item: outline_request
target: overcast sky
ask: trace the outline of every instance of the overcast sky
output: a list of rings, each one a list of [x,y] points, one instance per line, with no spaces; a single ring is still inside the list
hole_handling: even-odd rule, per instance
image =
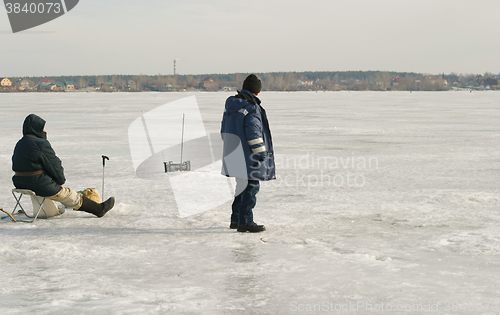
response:
[[[173,59],[179,58],[176,71],[180,74],[195,74],[251,72],[379,70],[430,73],[500,73],[500,1],[496,0],[304,0],[256,0],[250,1],[228,0],[80,0],[79,4],[64,16],[33,29],[16,34],[12,33],[5,8],[0,8],[0,76],[34,76],[128,74],[173,74]]]

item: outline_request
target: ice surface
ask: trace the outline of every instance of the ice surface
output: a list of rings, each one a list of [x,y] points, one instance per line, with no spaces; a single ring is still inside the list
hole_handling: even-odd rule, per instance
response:
[[[15,143],[21,137],[22,123],[27,114],[36,113],[47,121],[48,138],[63,163],[69,188],[96,187],[100,192],[103,172],[101,154],[110,157],[105,169],[105,197],[116,196],[116,207],[102,219],[69,210],[60,217],[28,224],[0,220],[0,314],[314,314],[319,313],[370,314],[382,305],[407,308],[404,314],[425,313],[438,302],[438,314],[498,314],[500,310],[500,226],[500,92],[302,92],[282,93],[264,92],[260,96],[268,113],[276,152],[278,180],[262,184],[255,213],[255,221],[266,225],[268,231],[257,234],[242,234],[229,229],[230,202],[193,216],[180,218],[169,182],[140,179],[135,174],[128,142],[128,127],[141,114],[194,93],[53,93],[0,94],[1,123],[0,162],[0,208],[13,209],[11,156]],[[224,101],[231,93],[195,93],[207,132],[218,133]]]

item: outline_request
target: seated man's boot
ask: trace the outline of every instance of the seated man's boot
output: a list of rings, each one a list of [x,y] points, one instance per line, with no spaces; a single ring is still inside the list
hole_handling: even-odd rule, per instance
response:
[[[94,215],[100,218],[104,216],[107,212],[113,208],[115,202],[115,198],[111,197],[107,200],[101,203],[97,203],[94,201],[84,196],[82,196],[82,204],[80,208],[76,210],[78,211],[82,211],[93,214]]]

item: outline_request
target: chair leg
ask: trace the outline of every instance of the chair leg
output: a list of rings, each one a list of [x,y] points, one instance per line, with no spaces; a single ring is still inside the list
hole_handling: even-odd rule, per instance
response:
[[[43,207],[43,205],[46,199],[44,196],[41,202],[40,202],[34,193],[30,191],[26,191],[30,193],[29,194],[34,196],[37,201],[38,205],[38,209],[36,211],[35,209],[36,205],[33,205],[33,216],[30,216],[23,207],[20,202],[22,197],[25,193],[23,193],[19,191],[16,192],[20,194],[18,198],[15,194],[15,191],[11,191],[16,201],[16,204],[13,211],[12,210],[12,215],[14,215],[16,210],[18,206],[22,210],[24,215],[29,218],[33,220],[29,221],[23,221],[25,222],[29,222],[33,223],[38,217],[40,213],[40,210],[44,212],[46,217],[48,218],[48,216]]]
[[[15,195],[14,190],[12,193],[16,201],[16,204],[11,214],[14,215],[17,208],[19,206],[23,212],[24,213],[26,214],[26,212],[22,206],[20,202],[21,198],[22,198],[23,194],[19,194],[19,198]]]
[[[43,203],[44,203],[46,198],[43,198],[42,202],[40,204],[39,202],[39,207],[36,213],[36,214],[31,222],[34,222],[37,218],[41,210],[44,211],[45,214],[47,218],[48,218],[48,217],[44,209],[43,208]]]

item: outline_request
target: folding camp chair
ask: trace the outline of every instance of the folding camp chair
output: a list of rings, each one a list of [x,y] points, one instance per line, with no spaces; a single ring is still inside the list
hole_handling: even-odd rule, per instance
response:
[[[26,189],[14,189],[13,188],[12,193],[16,201],[16,204],[13,211],[12,210],[12,215],[16,214],[16,210],[18,207],[20,208],[19,213],[21,213],[33,220],[29,221],[22,221],[25,222],[34,222],[37,218],[42,210],[46,216],[44,217],[48,217],[43,206],[44,203],[46,198],[43,198],[41,202],[38,199],[36,195],[33,191]],[[30,216],[23,207],[20,202],[23,195],[28,195],[33,196],[32,200],[37,200],[37,206],[34,202],[33,204],[33,216]],[[16,193],[20,195],[16,196]],[[38,205],[38,209],[34,209],[37,207]]]

